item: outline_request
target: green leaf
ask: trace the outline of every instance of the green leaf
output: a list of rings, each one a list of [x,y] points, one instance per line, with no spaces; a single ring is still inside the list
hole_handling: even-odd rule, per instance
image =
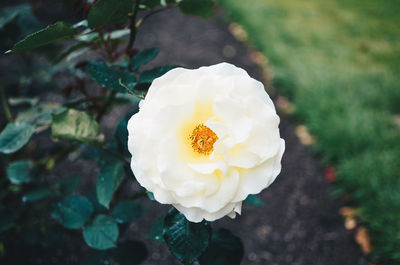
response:
[[[140,9],[143,10],[153,9],[158,6],[159,6],[161,1],[159,0],[141,0],[140,5]]]
[[[125,201],[121,201],[117,203],[112,212],[112,215],[117,223],[126,223],[131,221],[139,217],[144,213],[144,209],[141,204],[140,204],[135,201],[131,200],[127,200]]]
[[[50,190],[43,188],[45,189],[41,189],[35,190],[25,194],[22,198],[23,203],[28,202],[35,202],[43,199],[52,195],[52,193]]]
[[[134,110],[123,117],[117,126],[114,134],[114,138],[115,138],[118,150],[125,156],[130,156],[127,145],[128,141],[128,134],[127,125],[129,120],[132,116],[133,115],[138,112],[139,108],[137,105]]]
[[[168,71],[177,67],[179,66],[160,66],[162,67],[157,67],[150,70],[145,71],[141,73],[140,78],[140,83],[150,83],[155,79],[163,75],[168,72]]]
[[[264,203],[258,196],[250,194],[250,195],[246,196],[248,197],[243,201],[246,203],[256,206],[264,206]]]
[[[111,251],[111,255],[112,259],[119,263],[117,264],[124,265],[137,265],[143,262],[146,258],[148,254],[147,248],[146,247],[144,243],[137,241],[131,241],[120,244],[118,244],[117,248],[116,248]]]
[[[202,253],[207,248],[211,235],[211,227],[209,223],[205,221],[198,223],[194,223],[187,221],[183,214],[180,213],[173,207],[166,216],[164,222],[163,237],[173,255],[176,257],[186,265],[192,264]]]
[[[88,221],[90,217],[93,212],[93,206],[91,202],[85,197],[79,195],[70,196],[65,198],[60,202],[57,203],[51,215],[54,219],[58,221],[63,227],[71,229],[76,229],[80,228]]]
[[[117,24],[123,24],[127,20],[129,12],[132,12],[134,0],[117,0],[119,1],[111,0],[99,0],[96,4],[92,6],[89,12],[88,17],[88,26],[91,28],[95,28],[106,25]]]
[[[60,183],[56,186],[61,193],[66,194],[73,193],[71,192],[75,191],[80,184],[81,177],[79,176],[74,176],[65,179]]]
[[[52,137],[56,138],[60,138],[70,140],[74,140],[86,143],[98,143],[104,141],[104,135],[101,133],[99,124],[90,116],[85,112],[72,109],[68,109],[58,114],[53,114],[53,121],[51,127],[52,133]]]
[[[149,237],[154,240],[160,242],[164,242],[163,236],[164,220],[165,216],[161,216],[163,217],[157,219],[154,223],[149,233]]]
[[[100,62],[89,62],[86,68],[87,73],[93,81],[97,82],[100,86],[105,87],[113,91],[124,93],[128,92],[120,85],[119,80],[127,86],[128,88],[133,89],[136,84],[136,77],[132,73],[116,69],[112,67],[108,66],[104,63]]]
[[[48,44],[52,43],[59,40],[70,38],[72,38],[75,34],[74,28],[70,25],[62,22],[57,22],[54,24],[50,25],[44,29],[41,30],[28,36],[24,39],[14,45],[11,51],[17,53],[23,52],[29,50]]]
[[[12,184],[14,184],[18,185],[32,182],[34,178],[36,172],[36,168],[33,162],[29,160],[20,160],[10,164],[7,168],[7,176],[9,180]]]
[[[208,18],[212,16],[214,14],[215,10],[215,1],[213,0],[183,0],[179,3],[179,7],[182,12],[187,15],[194,16],[200,16],[204,18]]]
[[[32,107],[23,111],[19,112],[18,115],[15,120],[17,122],[25,122],[30,124],[36,127],[39,126],[46,126],[52,123],[52,114],[57,112],[60,108],[59,104],[44,103],[37,106]]]
[[[22,122],[20,123],[9,123],[1,133],[0,136],[0,153],[6,154],[10,154],[15,152],[22,148],[26,144],[27,144],[29,140],[33,134],[35,130],[33,126],[27,123]]]
[[[119,233],[118,227],[116,223],[112,218],[105,215],[98,215],[92,224],[84,228],[83,233],[84,238],[86,243],[91,247],[95,249],[101,250],[105,250],[107,249],[116,247],[116,241],[118,237]]]
[[[55,64],[58,63],[64,59],[65,59],[66,57],[68,62],[68,58],[67,57],[75,52],[79,51],[80,50],[89,46],[90,44],[86,42],[79,42],[69,47],[65,50],[60,53],[59,54],[52,62]]]
[[[12,106],[17,106],[25,104],[29,104],[31,106],[35,106],[39,102],[39,98],[37,97],[15,97],[11,97],[8,99],[8,103]]]
[[[131,62],[133,71],[134,70],[136,70],[141,66],[149,62],[155,58],[158,54],[158,49],[154,48],[149,48],[151,49],[147,49],[143,50],[133,57]]]
[[[146,191],[146,193],[148,197],[151,201],[156,201],[153,193],[148,191]]]
[[[239,265],[243,257],[244,252],[243,245],[239,237],[235,236],[228,230],[223,228],[216,231],[213,231],[212,238],[206,251],[200,256],[198,260],[201,265],[227,265],[225,264],[234,265]]]
[[[112,159],[103,164],[101,168],[97,181],[96,190],[97,198],[100,204],[104,206],[108,209],[109,208],[109,204],[112,199],[114,193],[117,189],[121,183],[124,177],[124,170],[122,162]]]
[[[0,30],[2,30],[6,25],[15,20],[19,13],[18,11],[13,9],[14,10],[9,10],[5,9],[0,12]]]
[[[0,31],[7,25],[15,22],[22,34],[25,35],[32,33],[41,28],[41,26],[39,22],[34,15],[31,8],[30,4],[22,4],[2,9],[0,12]]]

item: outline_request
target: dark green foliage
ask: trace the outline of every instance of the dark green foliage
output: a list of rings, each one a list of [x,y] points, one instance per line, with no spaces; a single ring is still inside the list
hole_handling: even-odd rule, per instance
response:
[[[39,31],[28,36],[13,46],[11,50],[13,52],[20,53],[29,50],[64,39],[72,38],[76,34],[72,26],[61,22],[57,22]]]
[[[65,194],[69,194],[76,190],[80,183],[81,177],[79,176],[74,176],[65,179],[57,185],[58,190],[62,193]]]
[[[147,196],[150,200],[155,201],[155,198],[153,193],[152,192],[146,191]]]
[[[164,222],[163,236],[165,241],[173,255],[176,257],[186,265],[192,264],[202,253],[207,248],[211,235],[211,227],[209,223],[205,221],[198,223],[194,223],[187,221],[184,215],[180,213],[173,207],[166,216]]]
[[[112,212],[112,215],[117,223],[125,223],[130,222],[135,219],[139,217],[144,213],[144,209],[141,204],[135,201],[131,200],[124,200],[126,201],[121,201],[116,204]]]
[[[85,112],[72,109],[68,109],[58,114],[53,114],[53,122],[51,126],[52,137],[79,141],[85,143],[98,143],[104,141],[104,135],[101,133],[99,125],[89,114]]]
[[[152,239],[156,241],[163,242],[164,242],[163,236],[164,220],[165,217],[163,215],[162,217],[157,219],[154,223],[150,231],[149,236]]]
[[[127,93],[124,87],[120,86],[119,80],[130,89],[134,88],[136,84],[136,77],[132,73],[116,69],[112,67],[108,66],[104,63],[100,62],[90,62],[86,68],[87,73],[91,77],[93,81],[97,82],[100,86],[105,87],[111,90],[116,92]]]
[[[97,180],[96,189],[97,198],[99,203],[108,209],[111,201],[113,197],[114,193],[118,188],[124,178],[124,170],[122,162],[114,159],[110,159],[105,162],[102,166]]]
[[[181,11],[187,15],[196,16],[200,16],[204,18],[208,18],[212,16],[214,14],[215,10],[215,4],[214,0],[183,0],[179,3],[179,7]]]
[[[0,153],[7,154],[15,153],[17,151],[27,144],[29,140],[33,134],[35,130],[34,126],[24,122],[19,123],[9,123],[0,134]]]
[[[52,121],[52,115],[53,113],[57,113],[63,110],[58,104],[40,104],[35,106],[34,106],[18,113],[18,115],[15,120],[17,122],[25,122],[30,124],[36,127],[41,126],[50,125]]]
[[[214,231],[213,231],[211,240],[207,249],[204,253],[200,256],[199,261],[201,265],[238,265],[240,264],[244,254],[244,250],[243,245],[239,237],[236,236],[230,231],[224,228]]]
[[[90,10],[88,17],[88,26],[91,28],[95,28],[106,25],[115,24],[123,24],[127,20],[129,12],[132,12],[134,0],[121,0],[117,1],[111,0],[99,0]]]
[[[101,250],[105,250],[111,248],[116,248],[116,241],[118,237],[119,233],[118,227],[116,223],[112,218],[105,215],[98,215],[94,221],[91,225],[85,227],[83,231],[83,235],[86,243],[91,247],[95,249]]]
[[[151,83],[154,79],[159,77],[163,75],[168,72],[168,71],[177,67],[179,66],[163,66],[161,67],[157,67],[150,70],[145,71],[141,73],[140,78],[140,83]]]
[[[134,114],[138,112],[139,109],[137,105],[134,111],[131,112],[124,116],[119,123],[116,128],[115,135],[114,133],[114,138],[115,138],[118,150],[127,157],[131,156],[130,155],[127,145],[128,141],[128,134],[127,125],[129,120]]]
[[[3,188],[0,192],[0,232],[4,233],[0,248],[0,259],[9,254],[8,250],[25,246],[56,247],[72,232],[64,232],[63,237],[59,232],[61,228],[77,229],[88,246],[99,251],[83,260],[83,264],[106,264],[135,265],[140,263],[148,256],[145,244],[135,241],[119,240],[119,224],[123,228],[146,212],[139,202],[130,199],[145,196],[144,189],[128,196],[120,187],[126,175],[133,176],[129,168],[128,133],[127,128],[128,120],[137,112],[139,100],[144,99],[147,89],[153,81],[175,67],[166,65],[143,71],[138,71],[157,56],[158,48],[143,49],[133,57],[137,27],[154,12],[178,6],[187,14],[208,17],[214,12],[214,1],[172,0],[145,0],[131,0],[88,0],[87,4],[91,5],[87,20],[83,20],[71,26],[61,21],[43,28],[35,17],[33,10],[41,14],[43,5],[20,5],[0,10],[0,28],[1,48],[7,49],[19,40],[9,52],[20,53],[35,49],[41,56],[31,53],[13,56],[24,62],[19,73],[9,75],[16,80],[2,85],[7,89],[1,89],[1,106],[9,123],[0,134],[0,154],[12,154],[23,148],[30,140],[33,134],[37,134],[25,152],[9,156],[0,162],[5,165],[7,176],[0,183]],[[190,264],[198,258],[206,248],[211,237],[211,228],[208,222],[190,223],[178,211],[174,210],[154,224],[150,236],[157,241],[166,241],[173,254],[186,264]],[[114,108],[123,104],[130,104],[132,111],[124,116],[118,124],[112,137],[106,140],[99,124],[107,126],[103,118]],[[99,174],[95,188],[90,178],[81,174],[69,177],[63,173],[68,171],[70,164],[81,159],[89,160],[99,166]],[[62,43],[62,47],[54,44],[63,40],[69,40]],[[148,199],[155,200],[153,194],[149,192]],[[146,10],[146,14],[137,15],[140,10]],[[13,261],[23,264],[17,258]],[[87,196],[75,195],[79,192]],[[99,85],[94,87],[92,80]],[[129,178],[127,184],[135,179]],[[6,98],[12,94],[15,98]],[[85,56],[89,50],[91,55]]]
[[[25,204],[25,202],[34,202],[39,201],[48,197],[52,195],[52,193],[49,189],[43,188],[26,193],[22,198],[22,200]]]
[[[141,0],[141,6],[145,6],[144,10],[149,9],[153,9],[158,6],[160,5],[160,0]]]
[[[16,184],[17,185],[29,183],[33,181],[35,177],[36,173],[36,169],[34,163],[30,160],[21,160],[11,163],[7,168],[7,175],[8,179],[12,184]]]
[[[137,70],[138,68],[154,59],[157,55],[158,53],[158,49],[154,48],[149,48],[151,49],[147,49],[143,50],[133,57],[131,61],[132,68],[133,70]]]
[[[30,34],[40,29],[41,25],[34,15],[31,8],[29,4],[22,4],[6,8],[0,11],[0,31],[4,29],[9,24],[15,23],[22,35]]]
[[[250,194],[245,200],[244,202],[245,202],[249,204],[256,206],[263,206],[264,204],[264,203],[258,196]]]
[[[51,216],[66,228],[71,229],[76,229],[80,228],[88,221],[90,217],[93,212],[93,206],[91,202],[86,198],[82,196],[78,195],[73,195],[75,196],[66,197],[61,201],[56,204],[52,213]]]

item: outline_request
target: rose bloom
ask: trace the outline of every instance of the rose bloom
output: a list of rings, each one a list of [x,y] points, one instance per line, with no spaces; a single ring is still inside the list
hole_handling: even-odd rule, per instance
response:
[[[128,123],[128,148],[132,155],[131,168],[139,183],[145,188],[153,193],[156,200],[164,204],[171,204],[191,222],[199,222],[203,220],[213,221],[227,215],[234,219],[236,213],[241,213],[242,202],[250,194],[257,194],[270,185],[281,171],[281,160],[285,147],[284,140],[280,138],[278,126],[280,121],[272,101],[264,89],[263,84],[250,77],[245,70],[227,63],[193,69],[175,68],[159,78],[155,79],[149,89],[146,98],[139,103],[140,111],[131,117]]]

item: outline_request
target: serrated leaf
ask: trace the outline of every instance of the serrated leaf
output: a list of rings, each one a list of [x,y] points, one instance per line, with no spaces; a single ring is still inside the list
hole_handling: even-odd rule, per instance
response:
[[[26,144],[27,144],[29,140],[35,131],[35,127],[27,123],[22,122],[20,123],[9,123],[5,128],[0,134],[0,153],[6,154],[10,154],[15,152],[22,148]]]
[[[143,262],[146,258],[148,254],[147,248],[146,247],[144,243],[137,241],[130,241],[119,244],[118,244],[117,248],[116,248],[111,251],[111,255],[112,259],[118,262],[118,264],[123,265],[137,265]]]
[[[93,206],[91,202],[85,197],[78,195],[67,197],[62,200],[62,201],[57,203],[51,215],[57,221],[66,228],[72,229],[76,229],[80,228],[88,221],[90,217],[93,212]]]
[[[136,77],[132,73],[116,69],[112,67],[108,66],[104,63],[100,62],[90,62],[86,68],[87,73],[93,81],[97,82],[100,86],[105,87],[113,91],[124,93],[128,92],[120,85],[119,80],[129,88],[132,89],[136,86]]]
[[[28,160],[18,160],[20,161],[12,162],[7,168],[7,176],[9,180],[12,184],[18,185],[32,182],[34,178],[36,169],[34,164],[32,161]]]
[[[194,223],[187,221],[183,214],[179,213],[177,210],[173,208],[168,213],[165,218],[164,223],[163,236],[166,243],[172,254],[186,265],[192,264],[202,253],[207,248],[211,235],[211,227],[209,223],[205,221],[198,223]]]
[[[214,14],[215,10],[215,1],[213,0],[183,0],[179,3],[179,7],[182,12],[187,15],[194,16],[200,16],[204,18],[208,18],[212,16]]]
[[[158,49],[154,48],[149,48],[151,49],[147,49],[143,50],[133,57],[131,61],[133,71],[134,70],[136,70],[141,66],[149,62],[155,58],[158,54]]]
[[[108,209],[114,193],[117,189],[121,183],[124,177],[124,170],[122,162],[112,159],[107,161],[102,166],[97,180],[96,189],[97,198],[100,204],[104,206]]]
[[[112,212],[112,215],[117,223],[126,223],[131,221],[139,217],[143,214],[144,210],[143,206],[135,201],[131,200],[127,200],[125,201],[121,201],[116,204]]]
[[[134,0],[120,0],[116,1],[114,0],[98,0],[91,8],[88,15],[88,26],[91,28],[95,28],[106,25],[117,24],[123,24],[127,20],[129,12],[132,12]]]
[[[179,67],[177,66],[160,66],[162,67],[158,67],[142,72],[140,76],[140,83],[150,83],[155,79],[163,75],[172,69]]]
[[[246,199],[245,198],[244,202],[255,206],[264,206],[264,203],[258,196],[251,194],[249,195],[248,195]]]
[[[46,189],[39,189],[27,193],[22,197],[22,201],[25,203],[26,202],[33,202],[41,200],[52,195],[52,193],[50,190]]]
[[[83,233],[84,238],[86,243],[91,247],[95,249],[101,250],[105,250],[107,249],[116,247],[116,241],[118,238],[119,232],[118,227],[116,223],[112,218],[105,215],[98,215],[92,224],[84,228]]]
[[[213,231],[212,238],[206,251],[200,256],[198,260],[201,265],[227,265],[225,264],[234,265],[240,265],[241,261],[243,257],[244,251],[243,245],[240,238],[234,235],[228,230],[223,228],[216,231]]]
[[[86,112],[80,111],[73,109],[68,109],[58,114],[53,114],[53,121],[51,127],[52,137],[56,138],[60,138],[70,140],[74,140],[86,143],[96,143],[104,141],[104,135],[101,133],[99,124],[90,116]]]
[[[157,219],[152,226],[150,231],[149,233],[149,237],[154,240],[160,242],[164,242],[163,234],[164,222],[164,216],[161,216],[163,217]]]
[[[32,34],[27,36],[26,38],[15,44],[11,50],[13,52],[18,53],[33,49],[44,45],[52,43],[56,41],[64,39],[71,38],[75,35],[75,31],[72,25],[66,24],[62,22],[57,22],[54,24],[50,25],[44,29]]]

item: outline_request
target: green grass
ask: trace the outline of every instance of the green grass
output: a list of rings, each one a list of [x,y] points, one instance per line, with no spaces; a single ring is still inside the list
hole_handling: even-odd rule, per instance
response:
[[[400,264],[400,132],[393,119],[400,113],[400,6],[397,0],[376,1],[372,0],[334,0],[330,1],[310,0],[301,1],[277,0],[254,0],[250,1],[220,0],[229,18],[243,25],[247,32],[252,43],[268,57],[275,75],[274,84],[280,94],[288,96],[296,106],[295,116],[303,122],[317,138],[316,150],[322,155],[324,162],[336,164],[338,171],[338,179],[336,189],[341,192],[351,194],[354,201],[360,208],[361,216],[369,230],[374,248],[371,258],[385,264]]]

